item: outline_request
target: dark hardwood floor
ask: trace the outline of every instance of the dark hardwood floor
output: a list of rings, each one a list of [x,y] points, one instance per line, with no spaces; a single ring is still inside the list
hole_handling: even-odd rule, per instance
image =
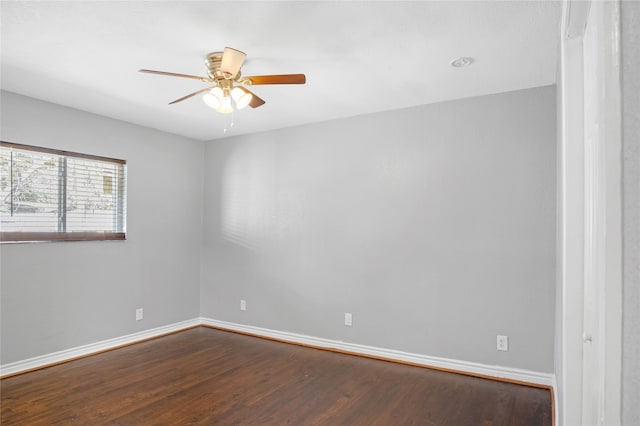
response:
[[[551,393],[546,390],[292,345],[203,327],[193,329],[37,371],[4,379],[0,382],[2,426],[65,424],[90,425],[108,424],[125,425],[454,425],[552,425]]]

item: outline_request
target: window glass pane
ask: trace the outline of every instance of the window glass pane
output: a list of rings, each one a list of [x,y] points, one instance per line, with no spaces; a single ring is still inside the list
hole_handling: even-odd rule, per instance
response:
[[[90,161],[82,159],[67,158],[67,231],[113,231],[117,230],[117,209],[119,189],[118,178],[121,165],[96,161]]]
[[[30,232],[52,232],[58,230],[59,188],[58,176],[61,157],[55,155],[24,151],[17,151],[2,149],[2,171],[0,181],[0,193],[2,197],[0,208],[0,224],[2,231],[7,232],[13,231]]]
[[[8,149],[0,148],[0,216],[4,219],[5,214],[9,212],[11,192],[11,178],[10,174],[11,170],[11,153]]]

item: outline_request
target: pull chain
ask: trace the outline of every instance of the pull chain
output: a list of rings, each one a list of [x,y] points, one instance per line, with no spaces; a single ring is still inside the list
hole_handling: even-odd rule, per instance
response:
[[[234,114],[233,112],[225,115],[224,134],[226,134],[232,130],[234,126]]]

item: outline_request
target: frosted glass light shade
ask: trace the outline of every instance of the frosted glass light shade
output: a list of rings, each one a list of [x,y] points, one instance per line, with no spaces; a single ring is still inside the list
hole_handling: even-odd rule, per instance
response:
[[[243,90],[238,87],[236,87],[231,91],[231,95],[235,101],[237,109],[242,109],[246,107],[250,102],[252,98],[252,95],[243,91]]]
[[[221,98],[221,106],[215,110],[218,112],[223,113],[230,113],[234,111],[234,110],[231,103],[231,97],[227,96],[225,96]]]
[[[204,95],[203,96],[203,101],[210,107],[217,110],[222,107],[224,95],[222,89],[219,87],[215,87]]]

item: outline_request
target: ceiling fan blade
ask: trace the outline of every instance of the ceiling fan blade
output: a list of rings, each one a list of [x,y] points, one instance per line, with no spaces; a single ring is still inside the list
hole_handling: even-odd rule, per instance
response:
[[[200,93],[208,91],[217,86],[212,86],[210,87],[209,87],[196,91],[185,96],[175,100],[169,103],[169,105],[177,103],[187,99],[196,95]]]
[[[139,72],[146,73],[162,75],[178,77],[194,79],[199,80],[205,82],[213,82],[214,80],[210,78],[191,75],[176,73],[160,71],[144,69],[140,69]]]
[[[240,80],[242,84],[253,85],[281,84],[306,84],[306,78],[305,74],[283,74],[281,75],[272,75],[254,76],[244,77]]]
[[[251,100],[248,105],[252,108],[256,108],[266,103],[265,101],[249,90],[241,86],[236,86],[246,93],[250,94],[252,96]]]
[[[246,56],[245,53],[235,49],[229,47],[225,47],[223,54],[222,60],[220,65],[220,69],[224,75],[225,79],[234,79],[240,70]]]

